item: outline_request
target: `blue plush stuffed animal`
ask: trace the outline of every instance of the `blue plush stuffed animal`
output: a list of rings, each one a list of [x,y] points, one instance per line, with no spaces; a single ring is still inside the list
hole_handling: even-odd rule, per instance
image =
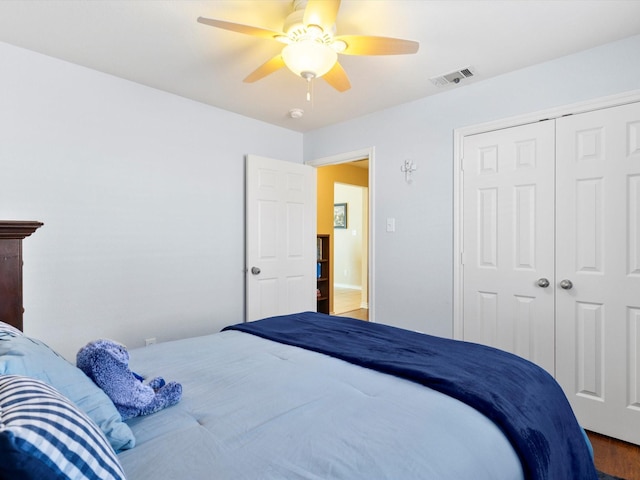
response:
[[[161,377],[154,378],[145,384],[142,377],[129,370],[129,353],[124,346],[111,340],[102,339],[89,343],[78,352],[76,360],[77,366],[99,386],[111,399],[124,420],[137,416],[148,415],[175,404],[181,399],[182,387],[179,383],[173,382],[166,383]]]

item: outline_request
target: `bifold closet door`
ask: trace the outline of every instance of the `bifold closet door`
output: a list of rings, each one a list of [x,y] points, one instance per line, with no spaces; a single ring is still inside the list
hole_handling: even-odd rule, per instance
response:
[[[554,341],[555,335],[554,312],[554,188],[555,129],[553,121],[546,121],[465,137],[463,147],[463,339],[496,347],[517,354],[534,362],[554,374]]]
[[[557,378],[567,394],[579,420],[586,428],[640,445],[640,103],[636,103],[557,119],[557,153],[556,236],[557,268],[556,272]]]

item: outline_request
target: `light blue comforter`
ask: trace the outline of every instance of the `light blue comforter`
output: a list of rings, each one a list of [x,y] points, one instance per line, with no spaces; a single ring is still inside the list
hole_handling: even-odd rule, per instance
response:
[[[523,478],[522,469],[513,448],[494,424],[469,406],[426,387],[317,353],[277,343],[237,331],[227,331],[218,334],[173,342],[162,343],[131,351],[130,369],[146,376],[160,376],[183,383],[183,398],[178,405],[149,416],[127,421],[136,436],[137,447],[121,453],[119,457],[129,480],[198,479],[346,479],[519,480]]]
[[[560,385],[542,368],[516,355],[487,346],[422,334],[382,324],[312,312],[302,312],[233,325],[223,330],[236,330],[256,335],[266,339],[315,351],[371,369],[410,380],[455,398],[477,410],[493,421],[509,439],[518,454],[527,480],[597,480],[597,474],[585,436]]]

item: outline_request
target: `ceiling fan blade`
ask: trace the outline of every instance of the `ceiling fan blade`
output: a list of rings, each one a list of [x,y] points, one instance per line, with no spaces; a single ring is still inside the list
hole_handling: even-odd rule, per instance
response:
[[[354,35],[342,35],[334,38],[338,40],[345,42],[348,47],[340,53],[351,55],[384,55],[411,54],[418,52],[419,43],[414,41],[385,37]]]
[[[330,85],[338,91],[343,92],[351,88],[351,84],[345,71],[341,65],[337,61],[333,68],[327,73],[322,77]]]
[[[284,60],[280,54],[272,58],[263,64],[246,77],[243,81],[246,83],[252,83],[263,78],[268,75],[276,71],[285,66]]]
[[[337,15],[340,5],[340,0],[308,0],[304,13],[303,20],[304,25],[319,25],[326,32],[330,32],[336,21]]]
[[[284,33],[261,28],[219,20],[202,17],[198,17],[197,21],[200,23],[218,28],[224,29],[257,37],[271,39],[281,36],[285,36]]]

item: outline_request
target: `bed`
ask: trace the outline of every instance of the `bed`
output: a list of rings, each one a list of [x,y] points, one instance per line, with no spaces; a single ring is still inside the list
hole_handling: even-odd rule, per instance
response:
[[[78,406],[81,428],[92,438],[78,442],[83,453],[66,463],[60,459],[43,463],[32,477],[28,471],[33,459],[18,458],[17,465],[4,454],[0,459],[0,478],[126,478],[133,480],[189,478],[194,479],[492,479],[597,479],[586,438],[558,385],[544,371],[515,356],[483,346],[428,336],[379,324],[309,312],[233,325],[216,334],[131,349],[130,369],[147,377],[160,376],[183,384],[183,399],[176,405],[151,415],[121,422],[99,390],[87,377],[40,341],[0,327],[0,415],[4,424],[12,425],[3,381],[28,382],[28,392],[51,387],[70,403],[66,411]],[[8,452],[11,446],[0,429],[0,452]],[[60,468],[59,477],[50,472]],[[62,440],[65,449],[71,440]],[[63,435],[55,431],[51,439]]]

